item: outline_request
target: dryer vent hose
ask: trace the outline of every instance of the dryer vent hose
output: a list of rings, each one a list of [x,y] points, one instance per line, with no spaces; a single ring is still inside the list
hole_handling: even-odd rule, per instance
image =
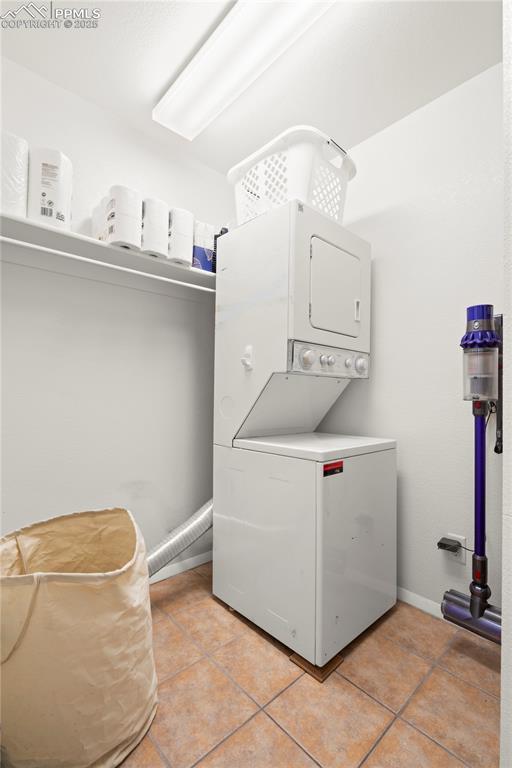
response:
[[[211,499],[189,518],[164,538],[148,555],[147,560],[150,578],[175,558],[212,527],[213,519],[213,501]]]

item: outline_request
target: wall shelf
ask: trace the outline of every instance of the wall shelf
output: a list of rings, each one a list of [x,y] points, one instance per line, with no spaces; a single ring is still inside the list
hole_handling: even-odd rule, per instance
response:
[[[0,215],[0,241],[6,244],[10,243],[41,252],[41,261],[44,261],[44,252],[84,262],[88,262],[114,270],[128,272],[163,281],[182,285],[210,292],[215,290],[215,275],[206,271],[187,267],[116,246],[112,246],[86,236],[40,224],[24,218]]]

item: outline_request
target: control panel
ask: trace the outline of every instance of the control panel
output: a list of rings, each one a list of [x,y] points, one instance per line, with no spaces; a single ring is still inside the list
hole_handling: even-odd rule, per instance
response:
[[[308,373],[347,378],[369,378],[369,354],[324,346],[314,345],[298,341],[290,341],[289,346],[289,352],[288,369],[295,372]]]

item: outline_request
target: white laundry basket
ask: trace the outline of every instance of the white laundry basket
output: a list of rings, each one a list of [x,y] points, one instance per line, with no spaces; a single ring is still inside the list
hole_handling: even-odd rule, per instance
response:
[[[235,188],[237,223],[241,224],[265,212],[290,200],[297,199],[308,204],[341,223],[345,202],[348,181],[354,177],[356,170],[354,163],[345,151],[324,133],[310,126],[297,126],[289,129],[235,166],[228,173],[228,180]]]

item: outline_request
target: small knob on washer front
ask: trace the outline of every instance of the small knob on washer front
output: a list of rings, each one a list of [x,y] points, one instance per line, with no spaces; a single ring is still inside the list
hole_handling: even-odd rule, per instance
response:
[[[329,355],[327,359],[327,362],[329,366],[334,366],[335,364],[335,358],[333,355]]]

